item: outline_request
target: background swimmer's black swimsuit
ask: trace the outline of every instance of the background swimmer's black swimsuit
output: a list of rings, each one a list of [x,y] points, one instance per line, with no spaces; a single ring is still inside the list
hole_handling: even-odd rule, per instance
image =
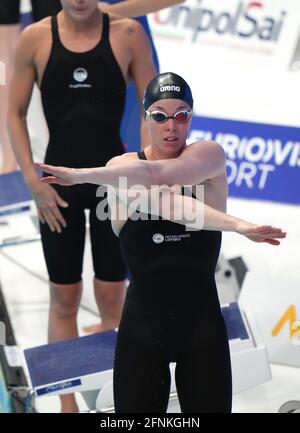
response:
[[[125,103],[126,84],[119,65],[113,53],[109,40],[109,18],[108,14],[103,14],[103,27],[101,39],[94,48],[86,52],[76,53],[65,48],[60,41],[57,21],[57,17],[52,17],[52,30],[53,44],[50,56],[42,80],[41,87],[43,107],[49,129],[50,137],[45,160],[50,164],[58,164],[70,167],[91,167],[105,165],[107,161],[114,156],[124,152],[119,130]]]
[[[103,166],[111,158],[125,152],[120,137],[120,125],[125,103],[126,83],[112,50],[109,39],[109,16],[103,13],[103,28],[101,38],[94,48],[86,52],[77,53],[70,51],[63,46],[60,40],[56,15],[52,19],[52,48],[41,84],[41,93],[44,110],[49,129],[50,137],[45,159],[46,163],[71,167],[88,167]],[[119,241],[112,231],[110,221],[99,221],[96,216],[96,207],[100,200],[96,195],[97,185],[86,184],[69,187],[55,186],[61,197],[69,203],[69,207],[60,209],[67,222],[67,228],[63,229],[61,234],[52,233],[47,224],[41,224],[41,231],[44,253],[51,282],[62,284],[76,283],[81,279],[85,234],[85,209],[90,209],[90,231],[95,274],[98,279],[110,281],[118,281],[126,278],[127,272],[119,246]]]
[[[132,278],[127,294],[118,336],[116,351],[114,375],[115,412],[165,412],[168,404],[170,381],[169,362],[176,362],[176,383],[182,412],[231,412],[231,373],[229,349],[226,329],[217,294],[214,274],[221,243],[221,232],[213,231],[186,231],[185,226],[166,220],[135,220],[129,219],[120,232],[121,247]],[[145,159],[144,152],[140,152],[139,157]]]
[[[38,21],[44,18],[58,13],[62,8],[60,0],[31,0],[33,21]],[[20,19],[20,0],[0,0],[0,25],[5,24],[15,24],[19,23]]]

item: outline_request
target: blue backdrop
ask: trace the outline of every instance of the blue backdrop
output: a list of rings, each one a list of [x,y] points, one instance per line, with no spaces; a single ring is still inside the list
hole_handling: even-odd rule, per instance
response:
[[[300,179],[300,128],[267,124],[195,116],[192,122],[190,139],[194,141],[201,139],[213,139],[222,145],[225,151],[227,160],[227,170],[229,185],[229,192],[230,196],[268,200],[286,203],[300,204],[300,195],[299,191]]]

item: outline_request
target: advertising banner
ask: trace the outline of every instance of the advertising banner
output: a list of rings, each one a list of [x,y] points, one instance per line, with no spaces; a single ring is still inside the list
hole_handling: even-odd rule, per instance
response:
[[[297,186],[300,182],[300,117],[299,112],[300,90],[300,69],[298,69],[300,57],[300,3],[293,0],[265,0],[256,2],[235,0],[220,1],[216,0],[189,0],[177,6],[160,11],[150,16],[150,23],[158,53],[162,72],[173,71],[183,76],[191,85],[194,96],[194,116],[189,142],[206,139],[212,139],[220,143],[226,152],[229,187],[229,194],[232,196],[299,204],[300,196]]]
[[[221,144],[226,153],[229,194],[236,197],[253,198],[288,203],[300,204],[299,184],[300,180],[300,128],[256,123],[195,116],[192,123],[189,141],[194,142],[200,140],[213,140]]]

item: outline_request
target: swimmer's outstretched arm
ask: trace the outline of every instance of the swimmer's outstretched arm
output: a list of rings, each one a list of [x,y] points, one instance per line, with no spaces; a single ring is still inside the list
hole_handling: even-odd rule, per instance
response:
[[[156,161],[147,160],[121,161],[122,156],[118,156],[109,161],[106,167],[101,167],[84,169],[76,169],[40,164],[39,165],[44,171],[53,175],[43,179],[43,183],[57,183],[65,186],[84,183],[89,183],[119,187],[119,177],[126,178],[127,187],[135,187],[132,189],[140,189],[138,185],[149,189],[155,185],[196,185],[216,176],[226,174],[226,161],[224,151],[220,145],[212,141],[195,142],[187,148],[181,155],[173,159],[155,160]]]
[[[177,222],[193,229],[199,230],[203,229],[210,230],[231,231],[245,235],[251,240],[258,242],[265,242],[275,245],[279,244],[278,238],[284,238],[286,235],[281,229],[263,225],[256,225],[242,220],[216,210],[193,198],[174,193],[171,203],[167,201],[162,200],[162,204],[157,212],[157,206],[148,207],[148,197],[150,192],[146,191],[147,200],[139,200],[138,203],[141,207],[141,211],[156,215],[160,215],[167,219]],[[120,164],[116,164],[116,159],[107,166],[94,169],[73,169],[62,167],[55,167],[44,164],[38,164],[43,170],[54,175],[43,178],[43,182],[48,183],[57,183],[63,185],[73,185],[77,183],[87,183],[105,184],[118,190],[120,186],[119,183],[119,177],[125,177],[128,181],[123,196],[123,200],[127,200],[127,188],[134,184],[133,179],[136,183],[142,179],[149,181],[148,187],[155,185],[147,167],[148,161],[139,160]],[[145,188],[143,184],[133,190],[145,191]],[[133,205],[127,202],[126,206],[131,207]],[[164,160],[168,163],[175,160]],[[181,218],[179,217],[181,210],[183,215]],[[92,182],[95,177],[98,181]],[[117,194],[120,198],[123,194]]]
[[[256,225],[242,220],[216,210],[191,197],[187,197],[174,193],[171,205],[171,215],[170,212],[170,203],[166,208],[162,207],[158,214],[166,218],[179,223],[196,230],[204,229],[209,230],[232,231],[246,236],[251,240],[258,242],[266,242],[276,246],[280,243],[277,239],[287,236],[281,229],[270,226],[260,225]],[[139,160],[126,163],[118,164],[116,160],[121,157],[115,157],[107,166],[93,169],[74,169],[62,167],[58,167],[42,164],[38,164],[43,170],[53,175],[42,179],[44,183],[57,183],[63,185],[73,185],[77,183],[91,183],[107,185],[119,190],[119,177],[126,177],[127,182],[126,189],[140,182],[141,186],[133,189],[144,190],[154,186],[156,179],[149,168],[150,163],[162,162],[168,172],[167,164],[180,159],[180,157],[171,160],[157,161],[149,161]],[[142,207],[140,211],[157,215],[157,208]],[[174,181],[172,185],[176,184],[175,177],[179,185],[184,176],[174,174],[172,178]],[[183,217],[178,219],[177,215],[180,214],[180,209],[184,209]],[[190,181],[192,185],[198,182],[193,182],[193,172]],[[138,205],[146,206],[143,200]],[[187,167],[185,167],[184,172],[188,172]],[[219,170],[222,170],[221,165],[221,161]],[[147,193],[147,201],[148,199],[149,190]],[[190,166],[185,161],[185,165]],[[126,192],[124,197],[128,197]]]
[[[75,169],[71,168],[55,166],[44,164],[35,164],[44,171],[52,175],[42,178],[43,183],[58,184],[65,186],[69,186],[77,184],[91,183],[91,184],[112,186],[116,188],[120,187],[120,178],[126,179],[126,188],[133,187],[133,189],[139,189],[150,188],[155,184],[148,161],[140,160],[123,163],[119,165],[108,165],[105,167]]]
[[[166,219],[186,226],[186,230],[199,230],[228,231],[235,232],[242,235],[255,242],[263,242],[278,246],[281,242],[277,239],[282,239],[286,237],[286,233],[279,228],[268,225],[260,225],[254,224],[219,211],[192,197],[181,195],[181,187],[154,187],[152,190],[136,191],[132,194],[125,190],[117,190],[112,187],[108,187],[108,199],[111,210],[112,219],[116,218],[120,218],[121,212],[125,211],[125,217],[131,213],[126,211],[129,209],[133,210],[139,209],[140,212],[157,216],[161,216]]]
[[[192,228],[202,224],[204,225],[198,229],[217,231],[231,231],[245,236],[249,239],[255,242],[265,242],[274,245],[279,245],[280,241],[277,239],[282,239],[286,237],[286,233],[282,231],[282,229],[268,225],[257,225],[217,210],[199,200],[179,194],[175,194],[174,197],[172,206],[173,212],[172,217],[176,216],[176,208],[178,213],[182,209],[181,213],[183,216],[181,222],[175,219],[175,221],[185,225]],[[201,215],[203,219],[201,222]]]

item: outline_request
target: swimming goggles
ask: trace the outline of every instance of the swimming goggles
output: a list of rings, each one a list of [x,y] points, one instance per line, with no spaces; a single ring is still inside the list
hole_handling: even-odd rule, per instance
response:
[[[146,111],[146,115],[149,119],[150,116],[155,122],[160,123],[164,123],[169,119],[173,119],[177,122],[179,123],[183,123],[187,122],[190,117],[191,117],[192,111],[184,110],[179,111],[174,114],[173,116],[169,116],[164,112],[156,110],[152,111],[153,112]]]

